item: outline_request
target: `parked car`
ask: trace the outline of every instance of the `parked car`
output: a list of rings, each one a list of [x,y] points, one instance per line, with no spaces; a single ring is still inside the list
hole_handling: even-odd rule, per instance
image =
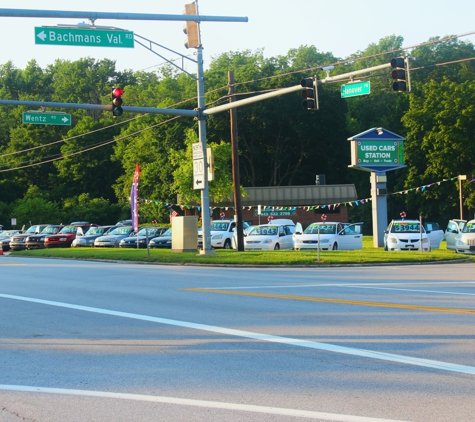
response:
[[[62,225],[49,225],[44,228],[42,232],[39,234],[30,235],[26,238],[25,243],[26,247],[28,250],[45,248],[44,243],[45,237],[49,235],[57,234],[63,227]]]
[[[464,224],[463,228],[460,234],[455,237],[455,249],[456,253],[471,254],[475,254],[475,220],[470,220]]]
[[[28,228],[25,232],[16,234],[11,238],[10,243],[10,249],[14,251],[26,250],[26,238],[32,234],[38,234],[42,232],[44,228],[48,226],[47,224],[39,224],[37,225],[33,225]]]
[[[363,223],[356,223],[324,222],[316,222],[311,224],[303,231],[300,223],[297,223],[293,237],[294,250],[313,249],[317,250],[318,246],[320,245],[319,249],[324,250],[355,250],[363,248],[362,239],[363,241]]]
[[[143,227],[136,235],[123,238],[119,243],[119,247],[124,248],[137,248],[137,241],[140,248],[147,248],[147,240],[149,241],[155,237],[157,237],[164,233],[168,229],[161,227]]]
[[[272,223],[254,226],[244,239],[244,250],[268,250],[293,249],[293,241],[292,236],[295,230],[295,224],[292,220],[282,219],[277,220],[273,220]]]
[[[249,222],[244,222],[243,225],[243,236],[246,237],[249,232],[254,226]],[[232,247],[233,249],[237,249],[237,232],[235,228],[233,231],[232,243]]]
[[[19,230],[5,230],[0,233],[0,239],[2,243],[2,251],[9,251],[10,249],[10,245],[11,237],[22,232]]]
[[[74,247],[93,247],[95,239],[101,236],[106,234],[117,226],[111,225],[105,225],[107,226],[90,227],[86,233],[82,234],[82,229],[79,227],[77,235],[70,246]]]
[[[232,249],[232,241],[234,230],[236,224],[234,220],[230,219],[224,220],[216,220],[212,221],[210,229],[211,243],[212,248],[217,248]],[[198,247],[202,247],[202,229],[199,229],[198,234]],[[243,221],[243,229],[248,228],[248,223]]]
[[[429,239],[422,224],[422,227],[419,220],[392,220],[384,233],[384,250],[389,251],[425,251],[429,252],[431,249]]]
[[[445,235],[444,231],[440,228],[439,224],[435,222],[423,222],[423,225],[428,236],[430,243],[431,249],[436,249],[440,248],[440,245],[445,236]]]
[[[153,238],[149,241],[149,247],[152,248],[170,248],[171,250],[172,244],[172,230],[173,229],[169,228],[160,236]]]
[[[105,235],[99,237],[95,239],[94,243],[94,247],[119,247],[119,244],[122,239],[130,236],[133,231],[132,226],[118,226]]]
[[[57,234],[49,235],[45,236],[44,243],[45,248],[51,248],[70,247],[75,238],[76,238],[78,229],[81,228],[83,231],[88,229],[92,226],[96,226],[86,222],[74,222],[69,225],[63,227]]]
[[[446,244],[446,248],[456,250],[455,242],[456,244],[456,236],[460,236],[467,222],[466,220],[458,219],[451,219],[448,223],[445,233]]]

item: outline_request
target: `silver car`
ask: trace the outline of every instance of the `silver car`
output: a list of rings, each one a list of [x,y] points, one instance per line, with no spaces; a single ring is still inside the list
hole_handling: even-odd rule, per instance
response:
[[[94,242],[94,247],[113,247],[111,248],[119,247],[120,241],[124,238],[129,237],[133,232],[132,226],[120,226],[117,227],[106,235],[96,238]]]
[[[82,234],[81,235],[78,228],[78,233],[76,238],[73,241],[71,247],[93,247],[94,243],[97,238],[107,234],[117,226],[107,225],[109,226],[105,226],[93,227],[89,228],[85,234]],[[80,232],[82,233],[82,228]]]

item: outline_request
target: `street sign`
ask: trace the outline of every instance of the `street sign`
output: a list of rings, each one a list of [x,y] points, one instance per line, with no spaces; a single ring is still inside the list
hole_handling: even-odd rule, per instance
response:
[[[193,187],[195,189],[204,189],[204,160],[205,159],[202,158],[198,159],[194,159],[193,162],[193,176],[194,180]]]
[[[134,33],[130,31],[118,30],[111,30],[84,28],[43,27],[35,27],[35,44],[46,45],[80,46],[91,47],[107,47],[134,48]]]
[[[199,143],[193,143],[192,145],[192,149],[193,159],[195,160],[199,159],[203,159],[203,148],[202,143],[198,142]]]
[[[363,95],[367,95],[370,94],[370,80],[365,82],[356,83],[344,85],[341,86],[341,98],[345,98]]]
[[[53,125],[60,125],[71,126],[71,115],[69,114],[58,112],[53,112],[30,111],[22,113],[22,123],[27,124]]]

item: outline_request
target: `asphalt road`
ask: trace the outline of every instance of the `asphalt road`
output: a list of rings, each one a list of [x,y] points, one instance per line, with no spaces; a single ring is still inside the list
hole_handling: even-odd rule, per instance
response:
[[[359,422],[390,421],[443,421],[472,422],[475,418],[475,264],[343,267],[303,269],[277,268],[226,268],[89,262],[0,256],[0,422],[199,421],[294,421],[315,420]]]

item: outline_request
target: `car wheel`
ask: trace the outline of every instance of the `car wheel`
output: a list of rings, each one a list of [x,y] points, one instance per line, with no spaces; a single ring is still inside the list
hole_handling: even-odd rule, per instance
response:
[[[274,248],[274,250],[280,250],[280,245],[277,243]]]
[[[231,243],[230,239],[226,239],[225,243],[224,244],[224,249],[231,249]]]
[[[334,243],[332,250],[336,250],[334,251],[338,250],[338,244],[336,243]]]

